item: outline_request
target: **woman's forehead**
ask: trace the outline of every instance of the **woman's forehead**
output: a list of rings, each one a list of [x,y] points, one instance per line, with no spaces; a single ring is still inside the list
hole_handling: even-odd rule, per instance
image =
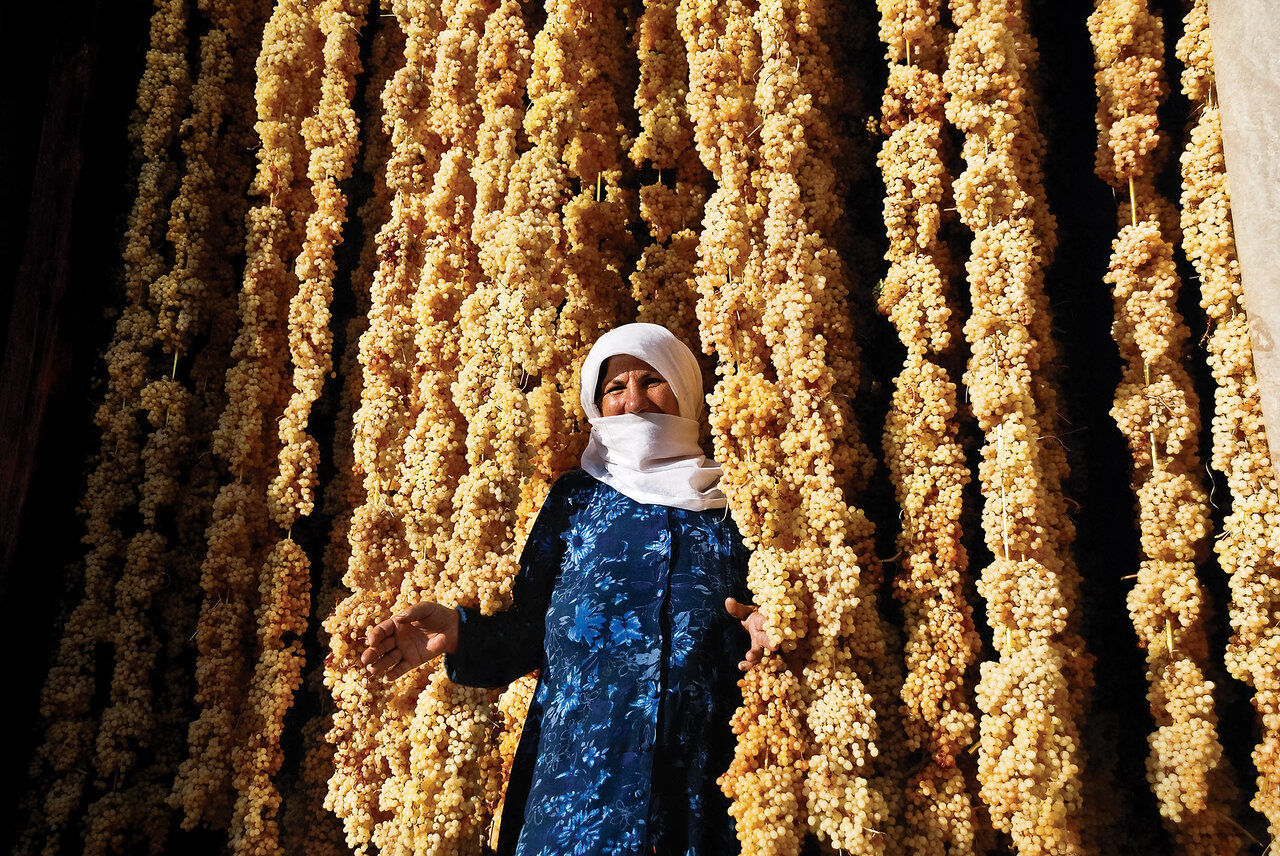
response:
[[[601,368],[601,378],[607,380],[622,374],[638,370],[645,370],[656,373],[656,369],[644,360],[629,354],[621,354],[608,357]]]

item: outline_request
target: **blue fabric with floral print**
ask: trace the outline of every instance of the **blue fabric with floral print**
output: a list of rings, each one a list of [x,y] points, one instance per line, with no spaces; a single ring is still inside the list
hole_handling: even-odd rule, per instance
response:
[[[694,511],[634,501],[576,468],[554,482],[523,550],[511,608],[489,617],[462,607],[458,649],[445,660],[448,677],[461,685],[499,687],[537,668],[541,671],[511,772],[498,843],[498,856],[613,856],[656,853],[707,856],[737,852],[734,822],[715,779],[728,767],[735,741],[728,720],[741,701],[737,665],[750,646],[748,634],[724,609],[725,597],[752,602],[746,585],[747,551],[731,518],[722,511]]]

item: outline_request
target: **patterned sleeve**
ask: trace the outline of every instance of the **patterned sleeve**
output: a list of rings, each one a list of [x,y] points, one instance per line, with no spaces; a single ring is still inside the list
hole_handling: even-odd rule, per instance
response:
[[[475,687],[501,687],[539,667],[542,661],[546,613],[561,566],[564,550],[563,534],[569,522],[563,477],[553,484],[537,516],[520,557],[520,568],[514,581],[512,607],[486,617],[475,607],[458,607],[460,620],[457,651],[445,655],[446,675],[456,684]]]

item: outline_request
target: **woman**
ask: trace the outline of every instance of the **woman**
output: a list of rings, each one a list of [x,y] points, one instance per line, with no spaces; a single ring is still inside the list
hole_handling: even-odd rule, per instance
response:
[[[727,768],[735,744],[728,720],[741,700],[734,663],[743,671],[759,662],[768,643],[745,584],[747,553],[717,486],[721,468],[703,456],[697,443],[703,399],[699,367],[691,350],[658,324],[628,324],[601,336],[588,355],[582,371],[582,405],[593,427],[580,467],[555,480],[524,547],[510,609],[492,616],[424,601],[370,629],[362,659],[370,672],[395,678],[443,652],[448,676],[459,685],[500,687],[537,668],[541,671],[509,780],[498,846],[499,856],[562,856],[566,854],[718,854],[738,851],[733,820],[715,779]]]

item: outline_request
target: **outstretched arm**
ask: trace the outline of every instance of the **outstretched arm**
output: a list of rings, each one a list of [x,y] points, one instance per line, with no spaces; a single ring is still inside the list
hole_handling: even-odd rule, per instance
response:
[[[369,673],[374,675],[385,674],[393,680],[442,654],[457,651],[459,619],[458,613],[453,609],[438,603],[424,601],[370,628],[366,635],[367,647],[360,658]]]
[[[562,491],[553,485],[521,554],[520,569],[514,581],[512,607],[488,616],[473,607],[452,607],[425,601],[371,627],[366,636],[368,646],[361,658],[370,673],[394,679],[444,653],[448,679],[460,685],[478,687],[501,687],[539,667],[541,662],[546,613],[564,552],[562,534],[567,523]]]
[[[483,615],[478,608],[460,607],[455,611],[459,620],[456,650],[445,657],[446,672],[450,680],[461,685],[479,687],[501,687],[537,668],[542,664],[546,615],[562,563],[569,512],[565,479],[558,479],[552,486],[536,518],[520,557],[519,570],[513,583],[511,608],[491,615]]]

